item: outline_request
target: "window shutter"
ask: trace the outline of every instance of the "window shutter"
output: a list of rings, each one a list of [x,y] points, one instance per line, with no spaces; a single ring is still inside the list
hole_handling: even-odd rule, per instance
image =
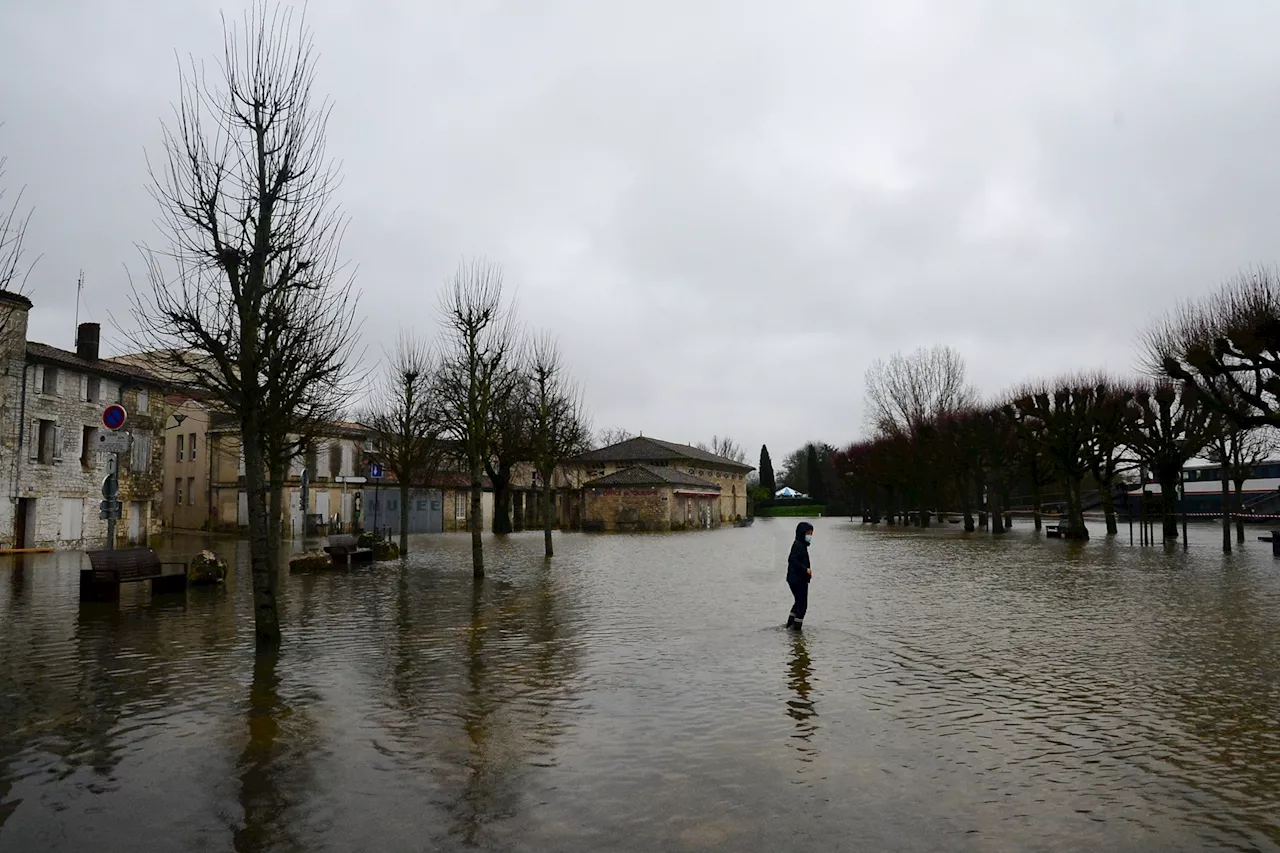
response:
[[[30,461],[38,461],[40,452],[40,421],[37,419],[31,422],[31,427],[28,436],[28,443],[30,450]]]
[[[83,401],[89,401],[88,387],[89,383],[89,377],[83,374],[80,378],[80,399]]]
[[[38,394],[43,392],[44,371],[45,369],[43,365],[37,365],[35,371],[33,392]]]
[[[62,459],[63,443],[63,431],[61,427],[54,425],[54,459],[58,460]]]

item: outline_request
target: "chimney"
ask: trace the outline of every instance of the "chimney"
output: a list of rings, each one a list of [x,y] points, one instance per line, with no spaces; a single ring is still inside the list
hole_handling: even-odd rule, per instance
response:
[[[76,345],[76,355],[83,359],[93,361],[99,360],[100,323],[81,323],[78,327]]]

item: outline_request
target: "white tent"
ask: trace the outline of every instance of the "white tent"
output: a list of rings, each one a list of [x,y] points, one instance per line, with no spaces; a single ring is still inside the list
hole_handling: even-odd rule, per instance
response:
[[[808,495],[798,492],[788,486],[785,486],[775,492],[775,497],[784,498],[808,498]]]

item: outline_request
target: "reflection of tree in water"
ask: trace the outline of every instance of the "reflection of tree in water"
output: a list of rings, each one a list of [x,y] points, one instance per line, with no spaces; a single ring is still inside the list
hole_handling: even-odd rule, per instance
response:
[[[291,805],[304,799],[308,785],[305,757],[316,737],[307,719],[279,701],[278,651],[259,651],[256,656],[247,712],[248,738],[237,763],[240,786],[239,799],[244,812],[244,824],[234,832],[234,849],[239,853],[265,853],[269,851],[304,851],[308,847],[298,836],[299,822],[291,812]]]
[[[794,696],[787,699],[787,713],[795,722],[797,732],[791,736],[798,741],[796,748],[804,762],[810,762],[817,753],[813,747],[811,741],[817,727],[813,719],[817,714],[810,695],[812,691],[810,680],[812,673],[811,663],[803,636],[798,634],[792,638],[792,653],[789,665],[789,686]]]
[[[526,776],[536,766],[544,766],[557,738],[569,726],[562,709],[572,698],[571,677],[577,666],[577,645],[566,640],[560,627],[565,602],[550,568],[540,564],[512,583],[494,579],[481,584],[435,585],[420,572],[404,571],[400,579],[395,612],[396,640],[390,675],[395,715],[385,726],[397,743],[393,752],[399,761],[412,761],[418,771],[426,764],[442,785],[446,809],[452,818],[449,835],[470,846],[497,841],[484,832],[489,825],[517,814]],[[429,593],[414,597],[423,584],[430,587]],[[462,642],[448,651],[451,636]],[[465,618],[458,632],[459,615]]]

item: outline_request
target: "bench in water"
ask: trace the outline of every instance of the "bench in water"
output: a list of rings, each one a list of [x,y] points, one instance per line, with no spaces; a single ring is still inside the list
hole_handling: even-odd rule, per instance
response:
[[[322,549],[330,556],[333,565],[337,566],[360,562],[372,562],[374,558],[373,548],[358,548],[357,537],[350,535],[329,536],[329,544]]]
[[[164,561],[150,548],[140,547],[118,550],[98,550],[86,552],[92,568],[80,570],[80,601],[118,601],[120,585],[125,583],[150,580],[152,595],[185,591],[187,584],[187,566],[186,562]]]

